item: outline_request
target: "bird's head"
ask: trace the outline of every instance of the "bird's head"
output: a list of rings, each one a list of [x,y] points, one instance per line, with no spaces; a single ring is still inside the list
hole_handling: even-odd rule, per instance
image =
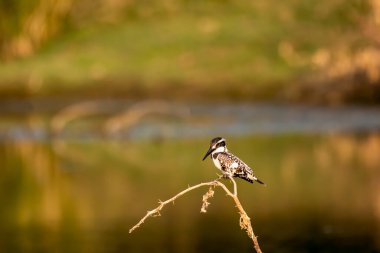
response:
[[[222,152],[227,152],[226,141],[224,138],[220,137],[215,137],[217,138],[213,138],[210,143],[210,146],[203,159],[201,160],[204,160],[211,154],[215,152],[217,153]]]

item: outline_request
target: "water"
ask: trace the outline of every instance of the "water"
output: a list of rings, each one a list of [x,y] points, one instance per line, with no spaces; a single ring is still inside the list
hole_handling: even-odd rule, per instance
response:
[[[104,100],[54,99],[45,98],[30,101],[20,100],[10,100],[0,102],[0,112],[3,116],[0,121],[1,139],[49,139],[53,136],[65,139],[97,139],[101,138],[128,139],[177,138],[209,137],[218,134],[223,134],[229,136],[242,136],[256,134],[310,133],[359,132],[366,132],[380,129],[380,107],[367,108],[350,106],[333,108],[317,106],[304,106],[277,104],[255,104],[241,103],[237,104],[215,103],[183,103],[152,100],[139,102],[120,99]]]
[[[238,180],[239,198],[252,220],[253,228],[264,252],[380,252],[380,142],[378,108],[334,108],[290,106],[263,104],[259,105],[243,104],[174,104],[159,101],[142,102],[128,110],[136,103],[121,101],[87,103],[67,109],[74,101],[52,101],[33,101],[32,111],[19,103],[2,105],[0,155],[2,166],[0,173],[0,246],[1,252],[253,252],[249,239],[239,227],[237,209],[221,190],[217,190],[206,214],[200,214],[201,198],[208,188],[196,190],[182,197],[162,211],[162,216],[148,220],[131,235],[127,231],[149,210],[156,206],[158,199],[165,200],[188,186],[214,179],[217,171],[209,160],[201,161],[211,137],[218,135],[226,137],[230,149],[254,168],[257,175],[267,183],[267,187]],[[122,110],[127,112],[121,117]]]

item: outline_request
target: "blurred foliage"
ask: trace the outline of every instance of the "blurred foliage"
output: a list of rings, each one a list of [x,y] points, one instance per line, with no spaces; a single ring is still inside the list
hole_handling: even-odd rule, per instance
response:
[[[357,39],[350,39],[344,38],[331,45],[320,45],[311,56],[309,61],[311,68],[315,70],[313,75],[305,80],[299,85],[294,85],[287,95],[298,100],[306,100],[314,102],[326,102],[336,104],[351,102],[370,103],[380,103],[380,38],[379,34],[380,24],[380,0],[369,0],[368,2],[366,15],[356,17],[356,28],[349,32]]]
[[[2,0],[0,4],[0,56],[5,59],[22,56],[28,56],[34,53],[36,49],[44,42],[60,31],[63,24],[64,18],[70,10],[71,6],[71,1],[44,0],[36,1],[18,0],[14,1]]]
[[[197,94],[235,97],[284,97],[290,99],[323,98],[338,103],[353,95],[362,100],[380,101],[379,76],[380,57],[377,48],[378,42],[379,8],[378,0],[356,0],[350,1],[336,0],[308,1],[296,0],[255,2],[246,0],[240,1],[222,0],[193,1],[181,0],[148,1],[128,0],[81,0],[77,1],[43,0],[33,2],[22,0],[9,1],[1,0],[0,5],[0,58],[8,61],[0,63],[0,80],[2,93],[20,93],[23,89],[27,93],[47,94],[71,90],[88,93],[89,85],[100,94],[111,91],[121,94],[164,96],[169,89],[182,91],[190,86],[186,94]],[[106,83],[114,88],[110,89],[101,88]]]
[[[241,1],[237,2],[228,0],[220,1],[211,0],[205,1],[168,0],[160,1],[114,0],[97,0],[93,1],[87,0],[72,1],[60,0],[42,0],[36,1],[16,0],[12,1],[0,0],[1,24],[0,29],[1,53],[2,57],[13,57],[29,55],[45,41],[69,25],[76,27],[100,22],[109,23],[119,22],[124,19],[133,20],[139,19],[162,18],[184,15],[191,13],[195,15],[215,14],[220,12],[220,8],[234,12],[247,13],[259,19],[261,15],[269,15],[273,18],[281,20],[294,28],[298,28],[297,23],[301,21],[305,26],[312,27],[319,24],[334,25],[353,25],[357,23],[359,17],[363,15],[367,5],[361,1],[357,0],[347,2],[338,0],[332,1],[307,1],[291,0],[280,2],[270,1],[266,3],[257,3],[250,1]],[[300,29],[310,35],[310,29]]]

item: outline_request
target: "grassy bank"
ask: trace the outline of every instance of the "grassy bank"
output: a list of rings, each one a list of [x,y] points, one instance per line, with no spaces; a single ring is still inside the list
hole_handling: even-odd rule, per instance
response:
[[[256,3],[245,1],[239,4],[213,1],[186,3],[182,3],[171,11],[162,12],[157,11],[146,15],[126,16],[114,24],[96,23],[68,31],[51,40],[32,57],[0,63],[0,94],[5,95],[50,95],[54,94],[81,95],[95,95],[150,96],[157,97],[168,96],[168,91],[180,97],[208,97],[212,95],[220,97],[253,98],[272,98],[278,96],[302,76],[310,72],[312,67],[311,60],[318,49],[331,47],[344,42],[355,44],[359,42],[358,23],[358,16],[365,14],[365,6],[359,1],[344,3],[326,0],[309,2],[295,1]]]

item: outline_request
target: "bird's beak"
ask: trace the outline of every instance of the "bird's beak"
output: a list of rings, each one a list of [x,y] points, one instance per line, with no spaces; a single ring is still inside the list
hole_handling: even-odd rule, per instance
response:
[[[211,147],[210,147],[206,153],[203,159],[201,160],[205,160],[215,149]]]

